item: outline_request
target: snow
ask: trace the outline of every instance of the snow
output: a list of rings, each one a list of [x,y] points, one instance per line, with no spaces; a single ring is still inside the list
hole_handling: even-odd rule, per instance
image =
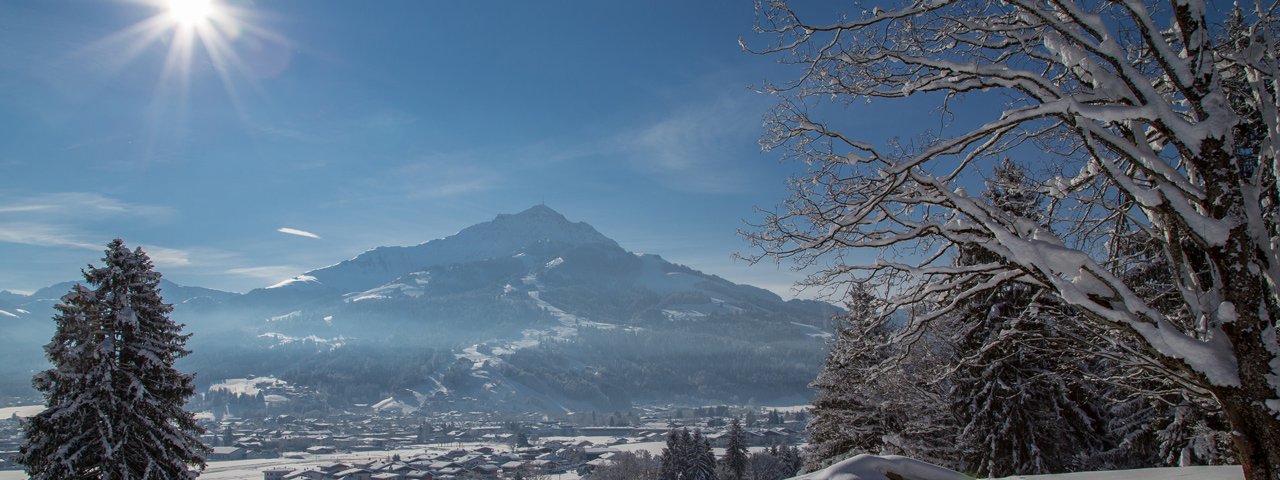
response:
[[[277,345],[281,345],[298,342],[309,342],[328,345],[331,349],[340,347],[345,345],[347,338],[343,336],[328,338],[322,338],[315,335],[311,335],[303,337],[295,337],[276,332],[267,332],[257,336],[260,338],[268,338],[276,341]],[[326,323],[332,324],[332,315],[325,318]]]
[[[397,400],[393,397],[389,397],[375,404],[370,407],[375,411],[379,412],[396,411],[403,415],[409,414],[418,410],[418,408]]]
[[[833,334],[814,326],[805,324],[798,322],[792,321],[791,324],[796,326],[801,327],[807,330],[811,330],[813,333],[806,334],[811,337],[826,339],[832,338]]]
[[[291,278],[265,288],[272,289],[280,288],[297,284],[308,284],[319,285],[320,283],[316,277],[308,275],[299,275]]]
[[[1221,323],[1230,323],[1236,321],[1238,317],[1236,310],[1232,302],[1222,302],[1217,309],[1217,314],[1218,318]]]
[[[690,310],[683,310],[663,309],[662,312],[670,321],[693,321],[705,319],[708,315],[706,313]]]
[[[297,318],[301,316],[302,312],[301,310],[297,310],[285,314],[271,317],[268,320],[268,322],[275,322]]]
[[[28,406],[5,407],[0,409],[0,420],[7,420],[16,415],[21,418],[25,418],[33,416],[41,412],[45,409],[45,405],[26,405]]]
[[[1238,480],[1244,477],[1240,466],[1197,466],[1170,468],[1155,468],[1128,470],[1093,472],[1083,472],[1063,474],[1018,476],[1005,477],[1006,480],[1154,480]]]
[[[378,300],[387,299],[390,298],[384,295],[376,294],[362,294],[345,300],[347,303],[351,303],[370,300]]]
[[[892,455],[880,456],[862,454],[837,463],[825,469],[795,478],[798,480],[890,480],[895,477],[903,477],[915,480],[970,480],[969,476],[934,465],[906,457]]]
[[[208,391],[225,390],[233,394],[248,395],[253,396],[259,393],[261,387],[270,386],[282,386],[287,384],[285,381],[271,377],[256,377],[252,378],[239,378],[227,379],[220,383],[214,384],[209,387]]]
[[[972,477],[911,458],[893,455],[880,456],[861,454],[833,465],[823,470],[794,478],[793,480],[889,480],[897,476],[916,480],[967,480]],[[1211,480],[1237,480],[1243,477],[1241,466],[1199,466],[1071,473],[1042,475],[1017,475],[1003,478],[1003,480]]]

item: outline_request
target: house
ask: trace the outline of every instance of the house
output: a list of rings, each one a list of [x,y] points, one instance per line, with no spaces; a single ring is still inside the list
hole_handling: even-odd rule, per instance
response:
[[[284,477],[295,470],[292,468],[280,466],[278,467],[273,467],[262,470],[263,476],[263,480],[283,480]]]
[[[311,454],[331,454],[336,452],[336,448],[332,446],[315,446],[309,447],[304,451]]]
[[[327,480],[333,478],[321,470],[304,470],[302,471],[298,471],[288,474],[283,477],[284,480]]]
[[[218,447],[213,447],[208,459],[216,461],[225,460],[242,460],[247,458],[248,450],[242,447],[234,446],[222,446]]]
[[[353,468],[337,472],[334,476],[340,480],[371,480],[372,474],[374,472],[361,468]]]

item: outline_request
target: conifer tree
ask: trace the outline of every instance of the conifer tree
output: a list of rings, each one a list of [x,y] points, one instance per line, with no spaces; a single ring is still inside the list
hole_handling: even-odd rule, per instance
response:
[[[152,263],[142,249],[128,250],[118,238],[107,245],[102,268],[90,266],[83,271],[86,286],[76,285],[57,306],[55,335],[44,351],[55,368],[36,374],[32,384],[44,395],[48,409],[23,424],[26,439],[18,457],[33,480],[60,479],[170,479],[193,478],[203,467],[207,448],[198,439],[203,430],[182,406],[194,393],[193,377],[175,370],[173,362],[189,353],[184,347],[189,335],[181,334],[181,326],[167,318],[173,307],[163,303],[158,290],[160,274],[152,270]]]
[[[823,369],[812,385],[816,393],[812,408],[812,418],[807,427],[809,438],[807,470],[816,470],[851,453],[880,453],[883,436],[888,433],[887,416],[880,408],[884,405],[882,392],[873,375],[873,368],[886,359],[887,353],[877,346],[887,341],[887,332],[878,324],[876,299],[870,292],[854,289],[846,306],[848,311],[837,328]]]
[[[1070,355],[1071,349],[1054,349],[1050,339],[1066,336],[1056,333],[1063,312],[1053,306],[1053,297],[1023,284],[1005,284],[973,298],[954,316],[959,334],[954,344],[958,365],[951,377],[950,402],[954,417],[963,421],[956,440],[964,469],[979,475],[997,477],[1019,474],[1053,473],[1080,469],[1082,457],[1101,450],[1101,422],[1084,397],[1078,379],[1081,360]],[[986,196],[994,207],[1028,224],[1041,224],[1040,196],[1021,168],[1007,159],[994,169],[994,175],[987,185]],[[961,245],[958,265],[997,263],[1001,260],[979,246]]]
[[[745,438],[745,433],[738,418],[734,417],[731,422],[729,428],[725,455],[722,461],[730,475],[730,480],[741,480],[746,469],[748,459]]]
[[[684,475],[689,466],[687,451],[688,429],[683,431],[683,437],[679,431],[673,429],[666,435],[666,446],[661,453],[660,472],[660,479],[665,480],[682,480],[688,478]]]
[[[709,440],[701,434],[701,431],[695,431],[690,442],[690,453],[689,470],[686,478],[693,480],[716,480],[716,460]]]

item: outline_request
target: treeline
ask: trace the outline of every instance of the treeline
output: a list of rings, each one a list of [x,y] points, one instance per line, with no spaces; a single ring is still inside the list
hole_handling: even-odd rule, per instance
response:
[[[591,474],[592,480],[779,480],[792,477],[798,473],[802,465],[801,453],[797,447],[776,446],[750,453],[745,446],[745,436],[738,419],[734,419],[726,440],[725,454],[719,458],[714,455],[711,441],[699,431],[686,429],[672,430],[666,435],[666,445],[659,456],[654,456],[647,451],[619,453],[612,458],[610,464],[598,467]]]

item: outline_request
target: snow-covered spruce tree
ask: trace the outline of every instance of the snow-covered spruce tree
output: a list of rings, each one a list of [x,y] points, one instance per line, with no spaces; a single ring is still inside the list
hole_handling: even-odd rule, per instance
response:
[[[956,422],[944,406],[948,384],[941,374],[949,368],[950,350],[945,338],[933,335],[913,343],[890,344],[894,329],[877,310],[881,302],[868,290],[854,287],[846,304],[847,312],[837,329],[823,370],[811,386],[817,391],[808,428],[810,440],[805,456],[805,470],[813,471],[845,458],[862,453],[906,455],[957,468],[954,442]]]
[[[661,480],[684,480],[688,479],[687,473],[690,469],[691,462],[691,437],[687,429],[677,430],[673,429],[666,435],[666,446],[662,451],[659,458],[660,462],[659,476]]]
[[[686,478],[693,480],[717,480],[716,459],[713,450],[708,439],[702,435],[701,431],[695,431],[690,443],[691,453],[690,469]]]
[[[1072,336],[1058,331],[1070,326],[1061,324],[1065,315],[1053,306],[1058,302],[1043,290],[1024,284],[1010,282],[969,298],[943,321],[953,321],[955,366],[948,376],[951,384],[948,399],[953,416],[961,422],[956,441],[964,471],[983,477],[1002,477],[1017,474],[1040,474],[1080,470],[1094,453],[1104,450],[1102,423],[1080,377],[1083,360],[1071,349],[1060,349],[1062,339]],[[984,194],[993,206],[1025,222],[1042,223],[1042,200],[1021,168],[1007,159],[996,166]],[[976,245],[959,245],[958,267],[1001,262],[1000,258]]]
[[[173,363],[189,352],[183,347],[189,336],[181,334],[181,327],[167,318],[173,306],[164,304],[157,289],[160,278],[143,250],[128,250],[119,239],[108,244],[102,267],[89,266],[83,273],[86,286],[76,285],[57,307],[55,336],[45,349],[54,368],[35,375],[33,385],[44,394],[48,409],[23,424],[26,440],[18,457],[32,479],[169,479],[194,478],[203,465],[207,448],[197,438],[204,431],[182,407],[194,391],[193,378],[174,369]]]
[[[897,336],[910,343],[964,301],[995,286],[1016,283],[1048,291],[1078,313],[1081,324],[1101,338],[1117,338],[1130,360],[1218,403],[1231,428],[1235,452],[1249,480],[1280,478],[1280,376],[1274,367],[1280,353],[1276,327],[1280,320],[1280,142],[1280,58],[1275,11],[1263,5],[1238,13],[1238,27],[1224,29],[1226,12],[1207,9],[1204,0],[920,0],[843,15],[831,22],[810,22],[781,0],[762,0],[759,29],[774,39],[758,50],[799,66],[797,81],[764,87],[781,99],[764,142],[767,148],[784,148],[811,166],[809,174],[792,182],[794,197],[750,235],[766,256],[795,259],[803,266],[820,266],[805,283],[838,288],[854,281],[872,281],[897,294],[887,309],[908,305],[925,307]],[[1048,221],[1042,226],[1008,215],[965,188],[1002,155],[1064,167],[1064,175],[1044,178],[1040,189],[1050,197]],[[1156,240],[1175,271],[1178,298],[1194,323],[1182,326],[1139,296],[1117,273],[1112,240],[1141,230]],[[907,143],[867,139],[848,133],[849,121],[825,116],[837,108],[891,102],[901,112],[921,103],[906,98],[940,102],[944,122],[906,118]],[[1002,261],[958,268],[952,260],[961,244],[982,246]],[[971,113],[982,116],[1001,103],[1004,109],[981,120],[950,121],[949,109],[966,101],[984,105]],[[883,249],[885,258],[870,265],[851,264],[849,252],[867,248]]]
[[[881,324],[875,298],[869,291],[855,289],[846,303],[847,312],[838,322],[823,369],[811,386],[815,391],[810,420],[807,426],[809,441],[806,453],[806,471],[814,471],[846,456],[861,453],[880,453],[883,445],[882,437],[888,433],[887,416],[880,410],[884,403],[882,390],[877,382],[876,368],[890,356],[882,345],[889,335]]]
[[[728,436],[725,455],[722,459],[722,462],[729,475],[727,480],[742,480],[747,467],[748,453],[745,436],[745,432],[739,419],[735,417],[731,421],[727,434]]]

